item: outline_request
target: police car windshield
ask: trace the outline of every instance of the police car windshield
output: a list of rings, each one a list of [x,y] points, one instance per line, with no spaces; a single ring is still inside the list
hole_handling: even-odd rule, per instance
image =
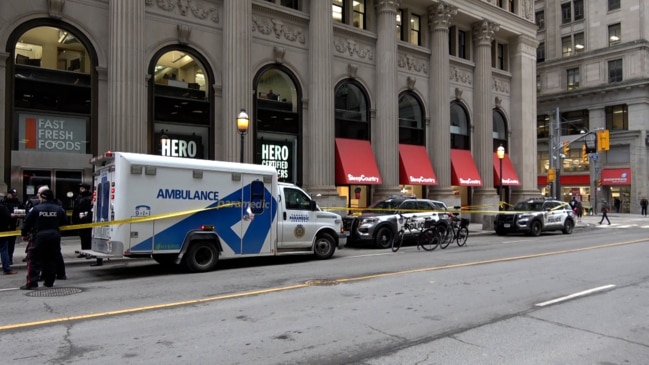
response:
[[[543,202],[529,201],[525,201],[527,202],[520,202],[515,205],[513,209],[515,211],[542,211],[543,206]]]
[[[393,214],[397,211],[399,206],[402,204],[403,200],[387,199],[389,200],[384,200],[375,202],[367,208],[370,208],[363,212],[375,212],[379,211],[388,214]]]

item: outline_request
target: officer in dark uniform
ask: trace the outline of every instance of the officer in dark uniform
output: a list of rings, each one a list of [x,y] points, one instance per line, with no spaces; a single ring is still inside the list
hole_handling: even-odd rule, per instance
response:
[[[61,254],[61,234],[58,228],[66,223],[66,214],[62,207],[56,204],[54,193],[48,189],[39,193],[40,204],[36,205],[27,215],[24,220],[21,232],[23,239],[29,242],[27,257],[27,277],[26,285],[19,287],[24,290],[37,289],[39,276],[41,269],[45,287],[52,287],[56,277],[57,264],[58,258]],[[30,241],[30,234],[34,236]]]
[[[72,224],[83,224],[92,223],[92,211],[93,205],[92,201],[93,199],[90,184],[82,183],[79,187],[79,193],[76,198],[72,215]],[[81,240],[81,250],[91,250],[91,236],[92,228],[85,228],[77,230]],[[80,253],[77,257],[85,257],[85,254]]]

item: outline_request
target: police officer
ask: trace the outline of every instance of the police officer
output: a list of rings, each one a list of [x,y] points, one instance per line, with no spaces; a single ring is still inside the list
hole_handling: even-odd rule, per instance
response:
[[[26,216],[22,225],[21,234],[24,240],[29,242],[27,257],[27,280],[25,285],[20,287],[20,289],[26,290],[37,289],[39,276],[41,269],[45,287],[52,287],[56,277],[57,264],[58,258],[61,254],[61,234],[58,228],[66,223],[66,214],[62,207],[56,204],[54,193],[48,189],[39,193],[38,197],[40,201]],[[30,241],[30,234],[33,235]]]
[[[0,204],[4,204],[9,210],[11,215],[10,224],[9,230],[12,231],[16,230],[18,226],[18,219],[22,217],[22,213],[20,214],[17,212],[24,209],[23,205],[18,198],[16,189],[10,189],[7,193],[5,197],[0,201]],[[13,258],[14,250],[15,246],[16,236],[7,237],[8,241],[8,254],[10,265],[13,265]]]
[[[79,193],[76,198],[72,215],[72,224],[84,224],[92,222],[92,194],[90,184],[82,183],[79,187]],[[81,250],[91,250],[91,236],[92,228],[78,229],[81,242]],[[85,257],[85,254],[80,253],[77,257]]]

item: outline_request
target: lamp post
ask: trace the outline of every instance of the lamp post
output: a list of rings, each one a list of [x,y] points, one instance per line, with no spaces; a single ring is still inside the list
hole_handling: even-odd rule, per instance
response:
[[[498,194],[499,196],[499,200],[502,201],[503,179],[503,170],[502,166],[503,162],[503,159],[505,155],[505,149],[502,144],[497,148],[497,155],[499,159],[499,170],[500,182]],[[499,209],[502,209],[502,206],[499,201]]]
[[[237,127],[239,132],[241,136],[240,157],[240,162],[244,163],[244,137],[247,133],[249,125],[249,117],[245,110],[246,109],[241,109],[241,110],[237,117]]]

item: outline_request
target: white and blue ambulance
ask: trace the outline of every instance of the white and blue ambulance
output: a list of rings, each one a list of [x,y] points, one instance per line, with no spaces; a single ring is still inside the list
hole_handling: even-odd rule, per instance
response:
[[[91,160],[94,167],[94,192],[92,249],[82,252],[100,258],[123,257],[139,258],[150,257],[164,265],[183,264],[190,272],[202,272],[214,269],[219,259],[296,254],[312,254],[319,259],[329,259],[337,248],[344,248],[346,240],[340,215],[322,211],[306,192],[292,184],[278,182],[278,173],[274,167],[230,162],[191,159],[122,152],[108,152]]]

